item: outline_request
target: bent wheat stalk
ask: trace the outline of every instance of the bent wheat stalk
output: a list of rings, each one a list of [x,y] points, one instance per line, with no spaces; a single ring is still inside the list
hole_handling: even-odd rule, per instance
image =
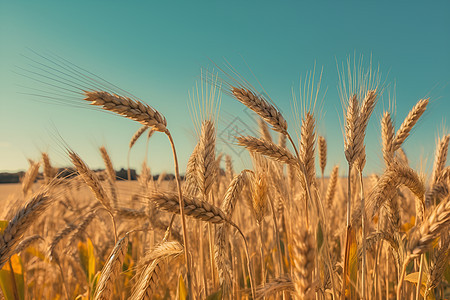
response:
[[[184,209],[183,199],[180,180],[178,160],[173,139],[171,134],[167,127],[167,122],[164,116],[150,106],[140,101],[134,100],[130,98],[102,91],[84,91],[86,97],[84,100],[91,102],[91,105],[99,106],[106,110],[114,112],[117,114],[136,121],[157,131],[165,133],[168,138],[171,145],[174,160],[176,181],[179,197],[179,206],[183,231],[183,238],[185,250],[186,269],[187,269],[188,292],[191,299],[192,299],[192,294],[191,271],[189,251]]]

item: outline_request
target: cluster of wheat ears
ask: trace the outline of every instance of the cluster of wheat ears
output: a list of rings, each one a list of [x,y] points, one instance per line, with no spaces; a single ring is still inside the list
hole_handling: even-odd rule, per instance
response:
[[[450,135],[441,136],[437,144],[432,176],[427,181],[410,167],[402,145],[428,106],[428,99],[422,99],[413,107],[396,132],[391,112],[385,111],[381,120],[382,151],[385,168],[381,175],[363,176],[366,159],[364,139],[367,126],[379,96],[379,90],[362,87],[344,100],[344,152],[348,165],[348,177],[339,178],[339,169],[336,165],[327,179],[324,172],[327,162],[327,141],[318,135],[314,105],[304,105],[296,144],[285,118],[272,102],[259,95],[249,84],[232,81],[222,89],[258,115],[260,136],[236,136],[237,144],[247,149],[252,159],[253,168],[234,173],[231,156],[216,152],[216,117],[210,105],[200,113],[197,144],[189,159],[184,178],[180,177],[177,155],[168,122],[160,112],[140,100],[97,88],[79,87],[80,101],[138,122],[143,126],[131,138],[130,149],[143,134],[165,134],[172,146],[175,176],[172,180],[154,179],[145,161],[137,183],[128,182],[126,193],[121,193],[112,162],[105,148],[99,148],[105,164],[105,173],[96,173],[68,146],[66,152],[77,172],[76,176],[60,178],[44,152],[40,162],[30,161],[30,167],[22,180],[23,196],[12,199],[1,207],[5,216],[0,235],[0,260],[2,288],[5,299],[173,299],[334,299],[431,299],[448,297],[449,263],[450,167],[445,165]],[[44,179],[33,185],[42,165]],[[212,100],[217,84],[212,84],[207,97]],[[319,168],[322,174],[316,174],[316,148]],[[80,73],[71,73],[80,78],[93,79]],[[24,203],[19,209],[6,209],[16,205]]]

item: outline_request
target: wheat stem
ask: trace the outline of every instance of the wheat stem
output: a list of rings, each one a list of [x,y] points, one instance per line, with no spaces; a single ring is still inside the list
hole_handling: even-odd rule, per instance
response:
[[[183,237],[184,249],[186,264],[187,273],[188,289],[189,299],[193,299],[192,292],[191,271],[189,251],[186,223],[184,211],[184,202],[182,194],[180,179],[179,170],[178,160],[177,156],[174,142],[169,130],[166,128],[165,133],[169,139],[172,149],[175,167],[175,174],[178,192],[180,208],[180,212],[182,225]]]

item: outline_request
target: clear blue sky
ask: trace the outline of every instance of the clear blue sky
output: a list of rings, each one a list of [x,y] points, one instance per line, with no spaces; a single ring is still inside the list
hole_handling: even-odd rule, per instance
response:
[[[432,97],[429,109],[404,146],[413,166],[419,167],[424,159],[427,166],[432,164],[436,136],[448,128],[445,122],[450,112],[450,1],[165,1],[0,1],[0,171],[11,171],[27,168],[27,158],[39,159],[40,151],[48,151],[54,164],[62,167],[69,164],[60,138],[54,138],[56,132],[93,167],[102,167],[101,158],[97,148],[103,145],[109,150],[116,168],[125,167],[129,139],[140,125],[135,122],[93,110],[41,102],[31,96],[21,94],[31,81],[16,74],[18,67],[27,68],[28,61],[21,55],[30,55],[28,48],[41,52],[53,52],[137,95],[165,115],[175,140],[183,169],[194,146],[193,124],[188,112],[188,92],[199,78],[201,68],[211,67],[211,60],[222,66],[225,59],[244,74],[249,74],[247,64],[288,119],[290,128],[295,132],[291,108],[291,89],[298,90],[300,77],[316,65],[316,69],[323,67],[322,91],[327,90],[322,106],[322,115],[318,119],[318,132],[327,138],[329,146],[328,173],[333,164],[340,164],[344,174],[345,163],[341,130],[342,110],[337,90],[338,82],[336,60],[340,63],[350,57],[363,55],[367,63],[371,54],[374,65],[379,64],[383,79],[389,86],[380,100],[370,123],[367,138],[367,172],[382,170],[379,118],[389,106],[388,90],[396,99],[396,129],[410,109],[422,97]],[[172,172],[172,159],[167,138],[157,134],[150,142],[150,165],[155,173],[162,171]],[[244,106],[224,95],[220,112],[219,133],[237,116],[249,122]],[[144,155],[145,144],[142,140],[132,152],[132,166],[139,168]],[[249,166],[247,160],[233,153],[236,169]],[[220,142],[218,149],[231,154],[234,146]],[[256,80],[249,75],[247,79],[256,84]]]

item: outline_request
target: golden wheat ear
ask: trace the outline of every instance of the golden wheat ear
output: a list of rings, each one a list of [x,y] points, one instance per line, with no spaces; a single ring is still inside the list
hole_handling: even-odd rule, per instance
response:
[[[85,96],[84,100],[88,101],[92,105],[99,106],[105,110],[111,111],[130,119],[137,121],[146,126],[151,127],[156,131],[165,132],[167,124],[166,119],[157,111],[148,105],[124,96],[121,96],[104,91],[85,91]]]

